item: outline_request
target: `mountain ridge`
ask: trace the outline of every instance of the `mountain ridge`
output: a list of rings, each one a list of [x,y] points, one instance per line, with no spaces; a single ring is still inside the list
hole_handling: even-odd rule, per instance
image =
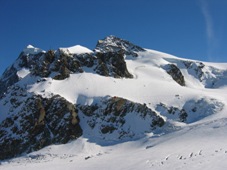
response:
[[[52,144],[63,144],[85,137],[93,141],[100,141],[108,143],[114,141],[118,143],[144,138],[149,132],[157,135],[173,132],[182,127],[208,119],[223,112],[226,108],[227,98],[221,94],[227,83],[227,64],[215,64],[183,59],[153,50],[145,49],[114,36],[109,36],[99,41],[95,49],[91,50],[79,45],[67,48],[45,51],[30,45],[22,51],[15,63],[4,72],[0,79],[0,135],[1,159],[7,159],[41,149]],[[11,147],[15,145],[21,147]]]

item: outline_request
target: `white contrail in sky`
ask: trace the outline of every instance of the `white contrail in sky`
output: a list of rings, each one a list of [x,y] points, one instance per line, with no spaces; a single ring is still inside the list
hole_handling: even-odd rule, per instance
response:
[[[212,58],[213,60],[215,56],[213,56],[215,52],[218,45],[217,37],[215,36],[214,25],[213,21],[209,7],[208,2],[207,0],[200,0],[200,3],[201,11],[204,17],[206,26],[206,31],[208,48],[207,53],[208,56],[208,60],[212,61]]]
[[[201,5],[202,13],[205,19],[206,25],[206,31],[208,38],[209,41],[213,39],[214,39],[214,35],[213,24],[212,18],[209,10],[208,4],[206,0],[200,0]]]

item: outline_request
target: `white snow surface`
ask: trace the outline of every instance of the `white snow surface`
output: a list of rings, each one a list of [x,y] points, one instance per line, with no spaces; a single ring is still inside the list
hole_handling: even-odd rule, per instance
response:
[[[183,87],[176,83],[162,68],[163,65],[170,63],[179,64],[180,61],[189,61],[170,55],[152,50],[148,50],[144,52],[139,52],[138,58],[133,58],[126,55],[126,61],[129,72],[133,74],[134,79],[117,79],[110,77],[100,76],[92,72],[88,72],[73,74],[68,78],[64,80],[55,80],[48,78],[44,81],[35,84],[31,83],[28,78],[19,83],[27,85],[28,91],[48,97],[52,94],[58,94],[62,96],[72,103],[91,105],[97,98],[109,95],[122,97],[138,103],[144,103],[152,109],[161,102],[170,106],[183,107],[186,102],[189,102],[186,107],[190,107],[189,101],[196,101],[203,99],[209,102],[215,100],[219,101],[224,104],[223,108],[216,113],[203,118],[197,121],[188,123],[182,123],[172,120],[168,121],[176,125],[174,130],[161,133],[148,133],[142,138],[129,141],[113,141],[109,143],[96,138],[96,133],[85,135],[76,140],[64,145],[55,145],[49,146],[39,151],[30,153],[20,157],[0,162],[0,170],[37,170],[41,169],[56,170],[72,170],[76,169],[83,170],[107,170],[137,170],[139,169],[148,170],[152,169],[157,170],[178,170],[182,169],[187,170],[199,170],[203,169],[210,170],[226,170],[227,166],[227,110],[226,106],[227,102],[227,82],[225,78],[219,88],[205,88],[204,84],[196,79],[185,70],[181,70],[186,80],[186,86]],[[211,72],[214,67],[222,70],[227,68],[227,63],[205,63],[207,70]],[[82,53],[91,51],[79,46],[68,48],[61,48],[71,53]],[[82,129],[86,129],[83,118],[80,118]],[[203,108],[214,107],[212,106],[200,106]],[[20,74],[22,78],[25,74]],[[140,123],[139,126],[144,126]]]
[[[21,79],[28,75],[30,73],[29,69],[23,68],[17,72],[18,77]]]
[[[22,51],[26,54],[30,54],[33,55],[37,54],[41,52],[46,52],[44,50],[37,48],[31,45],[29,45]]]
[[[93,53],[93,51],[87,48],[80,45],[75,45],[75,46],[64,48],[60,48],[60,50],[68,54],[76,54],[89,53]]]
[[[152,169],[159,170],[165,170],[169,169],[174,170],[180,169],[191,170],[199,170],[203,169],[210,170],[225,170],[227,166],[227,148],[226,143],[227,137],[226,132],[227,128],[226,119],[219,119],[219,120],[196,125],[185,127],[178,131],[173,133],[160,136],[154,136],[151,134],[147,134],[147,137],[136,141],[131,141],[119,144],[107,146],[98,145],[90,142],[85,138],[82,137],[75,141],[64,145],[55,145],[47,147],[37,152],[34,152],[24,156],[7,161],[2,162],[1,170],[24,170],[37,169],[59,170],[66,169],[95,170],[106,169],[113,170],[117,169],[122,170],[136,170],[141,169],[148,170]]]

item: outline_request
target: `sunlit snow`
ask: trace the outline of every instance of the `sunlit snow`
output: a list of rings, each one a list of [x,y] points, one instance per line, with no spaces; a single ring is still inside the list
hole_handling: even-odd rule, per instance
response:
[[[112,137],[112,141],[105,141],[98,138],[96,132],[85,135],[76,140],[64,145],[55,145],[49,146],[39,151],[28,154],[14,159],[2,161],[0,165],[0,170],[37,170],[41,169],[56,170],[72,170],[76,169],[83,170],[124,170],[136,170],[140,169],[147,170],[173,170],[177,169],[192,170],[199,170],[203,169],[210,170],[225,170],[227,166],[227,107],[227,94],[226,92],[227,78],[223,77],[222,81],[213,88],[208,88],[210,82],[204,76],[200,82],[196,77],[193,72],[189,72],[185,69],[181,69],[186,82],[186,87],[179,86],[162,68],[162,66],[169,63],[173,63],[181,67],[183,61],[188,61],[190,60],[178,58],[174,56],[152,50],[148,50],[144,52],[139,52],[138,58],[133,58],[126,55],[126,61],[129,72],[133,74],[134,79],[118,79],[98,75],[90,71],[82,73],[71,74],[69,78],[60,81],[49,78],[42,82],[29,84],[28,78],[21,82],[27,85],[28,91],[48,97],[52,94],[58,94],[62,96],[72,103],[79,104],[89,105],[95,102],[95,98],[109,95],[122,97],[138,103],[145,103],[149,108],[153,109],[161,102],[170,106],[189,108],[192,103],[191,101],[204,101],[200,107],[201,117],[192,116],[189,122],[185,123],[176,122],[172,116],[161,133],[147,133],[144,138],[130,140],[126,142],[117,141]],[[210,75],[217,69],[224,71],[219,75],[225,75],[224,69],[227,69],[227,63],[205,63],[206,67],[206,76]],[[81,46],[76,46],[72,47],[59,49],[71,54],[90,53],[93,51]],[[142,122],[135,122],[135,131],[144,128]],[[82,129],[88,132],[84,118],[80,117]],[[17,73],[22,78],[26,76],[29,72],[23,69]],[[209,108],[217,106],[217,113],[211,114]],[[40,51],[28,45],[27,49],[30,52]],[[136,120],[132,117],[128,117],[128,122],[132,123]]]
[[[45,52],[43,50],[35,47],[31,45],[29,45],[22,51],[26,54],[32,54],[32,55],[40,53],[41,52]]]
[[[29,69],[23,68],[17,72],[18,77],[20,78],[24,78],[26,76],[30,73]]]
[[[80,45],[75,45],[77,46],[74,46],[66,48],[60,48],[60,50],[66,52],[64,53],[73,54],[77,54],[88,53],[92,53],[93,51],[87,48]]]

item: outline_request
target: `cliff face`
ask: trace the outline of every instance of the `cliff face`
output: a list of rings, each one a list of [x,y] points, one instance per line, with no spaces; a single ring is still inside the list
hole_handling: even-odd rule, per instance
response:
[[[50,98],[44,98],[40,96],[32,94],[28,94],[27,96],[23,96],[21,101],[21,93],[19,95],[12,97],[7,105],[11,105],[9,116],[1,122],[0,129],[0,134],[1,159],[10,158],[18,155],[25,152],[29,152],[33,151],[38,150],[48,145],[52,144],[56,144],[65,143],[69,141],[77,138],[82,135],[82,130],[79,124],[79,120],[76,107],[71,103],[70,103],[63,98],[59,96],[54,96]]]

